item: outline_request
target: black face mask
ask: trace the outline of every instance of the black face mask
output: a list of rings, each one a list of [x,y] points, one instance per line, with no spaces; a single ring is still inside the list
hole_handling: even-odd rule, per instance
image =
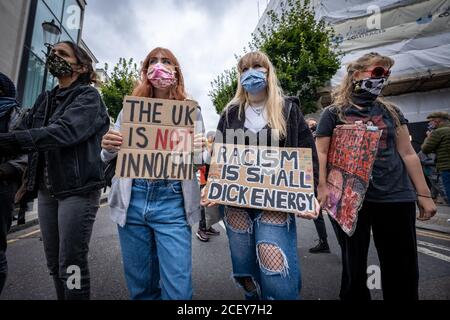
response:
[[[374,101],[378,98],[386,83],[388,78],[371,78],[358,81],[354,81],[354,88],[351,97],[352,101],[357,105],[365,107],[371,106]]]
[[[73,69],[70,63],[67,62],[67,61],[53,53],[52,53],[47,57],[47,61],[46,65],[49,71],[53,76],[57,78],[65,76],[72,76],[73,74]]]

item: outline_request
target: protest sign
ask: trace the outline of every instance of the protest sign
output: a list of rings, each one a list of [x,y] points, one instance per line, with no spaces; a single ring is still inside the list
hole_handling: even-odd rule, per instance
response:
[[[121,131],[124,141],[118,156],[116,171],[116,176],[124,178],[133,178],[179,180],[191,180],[194,176],[193,148],[194,140],[194,126],[197,104],[193,101],[179,101],[127,96],[124,98]]]
[[[207,198],[213,202],[230,206],[260,209],[270,211],[293,213],[314,213],[315,209],[314,180],[311,149],[263,147],[227,144],[215,144],[213,157],[208,177],[208,183],[206,187]]]
[[[362,205],[368,187],[382,132],[377,127],[367,126],[363,124],[357,124],[353,125],[342,125],[335,128],[331,142],[328,155],[327,172],[327,184],[329,191],[328,205],[324,208],[328,213],[340,226],[349,236],[353,235],[357,224],[358,212]]]

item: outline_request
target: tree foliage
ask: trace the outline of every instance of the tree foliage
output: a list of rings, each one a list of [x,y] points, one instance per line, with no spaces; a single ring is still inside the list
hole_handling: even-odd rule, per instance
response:
[[[218,114],[222,113],[226,106],[231,100],[234,97],[237,86],[237,70],[235,69],[225,71],[214,80],[211,84],[213,89],[209,92],[209,96],[211,97],[213,104]]]
[[[103,84],[100,89],[105,103],[108,108],[109,115],[115,119],[116,119],[123,106],[123,98],[127,95],[131,94],[137,81],[139,80],[139,73],[136,62],[135,64],[132,58],[131,59],[120,58],[118,63],[114,67],[110,76],[110,80]],[[108,71],[108,65],[105,63],[105,70]]]
[[[267,14],[269,18],[269,23],[264,25],[255,32],[249,45],[250,51],[259,50],[265,52],[275,66],[280,83],[286,95],[298,96],[301,100],[303,113],[315,112],[317,108],[318,95],[317,91],[327,83],[340,67],[340,54],[331,40],[334,35],[333,29],[322,20],[316,22],[315,15],[309,0],[286,0],[282,3],[281,14],[270,10]],[[226,71],[212,83],[213,90],[209,92],[218,113],[226,106],[226,101],[232,98],[236,89],[237,73],[233,71]]]

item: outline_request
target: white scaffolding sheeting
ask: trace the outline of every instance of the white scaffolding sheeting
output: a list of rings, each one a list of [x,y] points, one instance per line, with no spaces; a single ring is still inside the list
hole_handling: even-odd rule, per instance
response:
[[[360,0],[313,0],[313,7],[316,13],[316,19],[320,19],[322,18],[331,23],[334,24],[347,20],[370,15],[368,12],[368,8],[378,7],[383,11],[394,9],[404,6],[425,2],[427,0],[374,0],[370,1]]]
[[[311,4],[314,8],[317,20],[323,19],[331,24],[335,31],[335,36],[333,40],[344,54],[342,58],[342,66],[330,82],[332,86],[338,85],[346,72],[346,64],[369,52],[377,52],[391,57],[395,60],[391,80],[400,79],[429,77],[437,73],[444,73],[450,71],[450,0],[374,0],[370,1],[358,0],[313,0]],[[450,111],[450,89],[442,89],[433,91],[413,93],[389,97],[394,102],[399,105],[412,122],[425,121],[427,115],[434,111]],[[283,0],[271,0],[267,9],[280,13],[285,3]],[[270,22],[266,13],[259,22],[258,27]]]
[[[433,112],[440,111],[445,111],[450,113],[450,88],[445,89],[435,90],[431,91],[406,94],[398,96],[392,96],[385,98],[398,106],[404,114],[407,119],[412,123],[426,121],[427,116]]]

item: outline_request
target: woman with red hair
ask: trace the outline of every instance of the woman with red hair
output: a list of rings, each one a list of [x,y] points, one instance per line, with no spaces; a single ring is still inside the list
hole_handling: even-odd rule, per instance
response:
[[[200,188],[197,180],[177,181],[169,180],[126,179],[114,177],[112,181],[109,203],[113,220],[119,225],[119,236],[121,245],[125,275],[131,299],[138,300],[190,300],[192,296],[191,226],[200,220]],[[133,92],[132,96],[176,100],[187,100],[187,95],[185,91],[183,75],[178,61],[169,49],[157,48],[150,52],[144,61],[141,74],[142,79]],[[120,131],[122,113],[120,113],[116,125],[104,137],[102,143],[102,158],[106,163],[116,158],[123,141]],[[206,140],[203,133],[203,122],[199,106],[196,115],[196,133],[194,147],[197,151],[205,147]],[[196,159],[197,163],[203,159]]]

